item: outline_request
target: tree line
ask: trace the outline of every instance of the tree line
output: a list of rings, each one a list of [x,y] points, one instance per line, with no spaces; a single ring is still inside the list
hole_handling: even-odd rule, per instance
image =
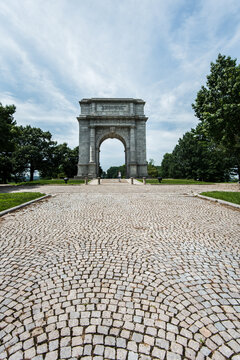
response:
[[[66,143],[60,144],[52,140],[52,136],[49,131],[45,132],[39,128],[28,126],[17,126],[14,116],[16,109],[14,105],[3,106],[0,102],[0,131],[1,135],[0,140],[0,182],[5,183],[12,181],[18,182],[24,180],[28,174],[31,182],[33,180],[34,172],[38,171],[41,178],[73,177],[77,174],[78,148],[70,149]]]
[[[234,174],[240,176],[240,65],[236,65],[238,60],[219,54],[215,63],[211,63],[210,73],[207,77],[206,86],[202,86],[192,106],[196,117],[200,120],[195,129],[192,129],[184,134],[178,141],[172,152],[165,154],[160,166],[156,166],[153,159],[148,160],[148,176],[155,177],[192,179],[204,181],[229,181]],[[121,167],[112,167],[107,172],[107,176],[116,176]]]
[[[210,139],[205,137],[201,132],[201,129],[198,127],[186,133],[179,140],[172,153],[166,153],[163,158],[161,165],[161,171],[162,177],[169,178],[174,178],[193,179],[203,181],[212,181],[216,182],[221,181],[229,181],[235,165],[234,159],[221,149],[216,146]]]
[[[124,178],[126,177],[126,164],[119,166],[112,166],[105,172],[104,170],[103,172],[100,166],[100,176],[104,178],[118,178],[119,171],[121,173],[121,177]],[[160,166],[156,166],[154,165],[154,161],[153,159],[149,159],[147,167],[149,177],[156,177],[160,174],[159,173]]]
[[[206,86],[202,86],[192,106],[196,116],[199,120],[199,124],[195,128],[185,133],[179,140],[172,153],[166,153],[163,158],[161,165],[161,174],[163,177],[180,178],[190,178],[208,181],[228,181],[233,174],[240,174],[240,65],[237,65],[236,59],[219,54],[215,63],[211,63],[210,73],[207,77]]]
[[[164,155],[161,166],[155,166],[152,158],[148,163],[148,173],[150,177],[161,176],[165,178],[189,178],[207,181],[228,181],[234,173],[240,175],[240,67],[235,59],[219,54],[215,63],[211,63],[210,73],[207,77],[206,86],[202,86],[192,107],[199,122],[195,129],[188,131],[179,140],[173,151]],[[37,170],[42,178],[51,178],[63,176],[72,177],[77,174],[78,148],[70,149],[66,143],[60,144],[52,140],[51,132],[45,132],[38,128],[27,126],[17,126],[13,116],[16,109],[14,105],[4,106],[0,103],[0,181],[5,183],[10,180],[19,181],[25,177],[26,173],[30,173],[30,180],[33,180],[33,173]],[[119,170],[125,176],[125,165],[118,167],[112,167],[102,174],[105,177],[117,177]]]

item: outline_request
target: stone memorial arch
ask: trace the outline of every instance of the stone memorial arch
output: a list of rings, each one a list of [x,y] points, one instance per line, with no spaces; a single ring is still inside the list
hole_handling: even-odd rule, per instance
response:
[[[82,177],[96,178],[99,174],[99,157],[100,147],[103,141],[109,138],[117,138],[123,143],[125,151],[126,177],[142,177],[147,176],[146,147],[146,122],[148,118],[144,114],[144,107],[145,103],[142,99],[100,98],[92,98],[90,99],[83,99],[80,101],[81,113],[78,118],[79,126],[79,152],[78,173],[76,178],[84,178]]]

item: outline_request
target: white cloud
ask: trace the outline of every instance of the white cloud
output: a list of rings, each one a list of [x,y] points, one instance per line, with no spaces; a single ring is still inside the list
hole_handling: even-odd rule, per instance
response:
[[[8,104],[14,104],[16,107],[16,112],[14,116],[16,121],[17,121],[17,125],[24,125],[22,126],[30,125],[33,127],[39,127],[46,131],[50,131],[53,135],[53,140],[61,143],[66,142],[72,147],[78,146],[78,123],[76,117],[80,111],[77,112],[75,108],[70,113],[69,109],[64,110],[60,108],[51,109],[45,108],[41,105],[38,104],[31,101],[19,102],[19,100],[9,93],[0,93],[1,102],[4,106]]]
[[[146,102],[146,115],[150,117],[147,124],[148,132],[148,152],[149,156],[159,162],[165,151],[171,151],[180,136],[197,123],[191,107],[197,92],[205,81],[210,62],[215,60],[219,52],[235,57],[240,57],[239,41],[240,37],[240,4],[238,0],[205,0],[194,2],[183,0],[144,0],[140,1],[130,0],[115,1],[109,0],[70,1],[64,0],[45,1],[43,6],[42,0],[9,0],[0,4],[0,102],[13,103],[17,106],[16,118],[19,124],[49,128],[56,140],[68,142],[70,146],[76,146],[78,139],[76,117],[79,113],[78,100],[84,97],[130,97],[143,98]],[[118,159],[118,150],[116,150],[113,154]]]
[[[179,139],[182,135],[183,134],[182,129],[178,129],[169,131],[165,130],[149,130],[147,133],[147,160],[151,159],[150,158],[154,159],[156,165],[160,165],[164,154],[167,152],[172,152]]]

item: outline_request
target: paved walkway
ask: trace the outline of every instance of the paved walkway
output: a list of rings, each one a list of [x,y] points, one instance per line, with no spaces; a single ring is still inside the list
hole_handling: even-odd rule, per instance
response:
[[[33,188],[29,190],[56,194],[52,198],[5,216],[0,221],[0,359],[18,360],[23,359],[39,360],[48,359],[125,359],[134,360],[163,359],[167,360],[190,359],[240,359],[240,284],[239,279],[240,211],[190,196],[204,187],[197,186],[139,186],[106,184],[101,186],[48,186]],[[216,189],[214,184],[203,189]]]
[[[121,179],[119,182],[119,179],[100,179],[100,185],[127,185],[131,184],[131,179]],[[98,179],[94,179],[89,182],[89,185],[98,185]],[[133,184],[136,185],[143,185],[143,183],[142,182],[135,179],[133,179]]]

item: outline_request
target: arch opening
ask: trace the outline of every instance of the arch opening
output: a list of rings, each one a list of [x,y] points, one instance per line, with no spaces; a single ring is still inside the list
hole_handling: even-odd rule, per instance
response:
[[[124,140],[119,136],[106,136],[99,142],[99,146],[97,148],[97,160],[98,176],[102,176],[107,177],[107,170],[109,170],[108,177],[113,178],[117,178],[118,171],[121,171],[121,176],[126,178],[127,174],[127,170],[126,168],[127,164],[127,160],[126,145]]]

